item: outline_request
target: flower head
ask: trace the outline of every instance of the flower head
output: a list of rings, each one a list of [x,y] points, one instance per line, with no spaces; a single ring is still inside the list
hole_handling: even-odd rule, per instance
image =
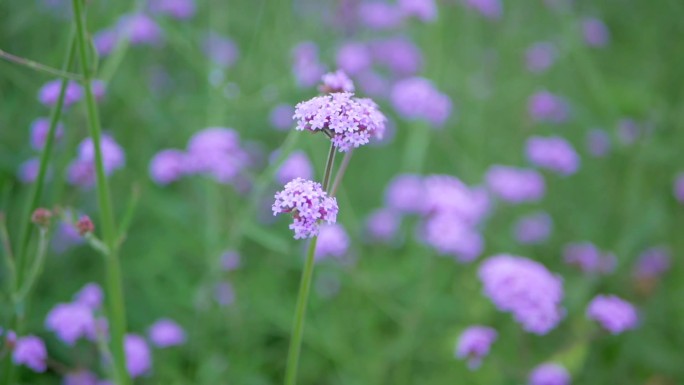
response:
[[[249,162],[249,154],[241,147],[238,133],[234,130],[230,128],[218,127],[210,127],[196,133],[188,142],[185,172],[192,173],[208,174],[221,183],[229,183],[234,182],[244,168],[248,166]]]
[[[325,70],[324,66],[320,63],[318,55],[318,46],[314,43],[309,41],[305,41],[294,47],[292,51],[293,71],[298,84],[302,87],[309,87],[314,85],[321,77],[324,74]]]
[[[288,104],[279,104],[272,109],[270,113],[270,122],[273,127],[279,130],[285,130],[291,127],[292,117],[295,111],[294,107]]]
[[[338,211],[337,200],[333,197],[329,197],[323,190],[320,184],[309,180],[298,178],[287,183],[282,191],[275,194],[275,201],[272,207],[274,215],[284,213],[288,213],[292,214],[294,221],[289,227],[295,232],[294,239],[306,238],[310,238],[318,234],[319,230],[319,221],[324,221],[330,224],[335,223]]]
[[[553,226],[553,222],[551,217],[547,212],[540,211],[522,217],[515,223],[514,230],[514,236],[517,241],[522,244],[536,244],[544,242],[550,236]]]
[[[386,188],[385,195],[385,202],[389,208],[393,209],[401,213],[421,213],[424,209],[424,203],[425,189],[422,176],[411,174],[402,174],[395,177]]]
[[[501,0],[465,0],[465,5],[470,8],[474,9],[480,13],[484,17],[495,20],[501,18],[503,11],[503,6]]]
[[[399,0],[398,3],[399,8],[403,13],[405,15],[410,16],[414,16],[418,19],[424,22],[431,22],[435,20],[437,16],[437,7],[434,0]]]
[[[544,363],[534,368],[530,374],[528,384],[531,385],[569,385],[571,380],[570,375],[564,367],[558,364],[552,363]]]
[[[49,131],[50,125],[50,120],[47,118],[37,118],[31,125],[31,145],[33,149],[38,151],[42,150],[46,142]],[[64,128],[62,124],[58,123],[55,129],[55,134],[54,139],[57,141],[61,139],[64,133]]]
[[[403,22],[403,16],[401,11],[398,7],[379,1],[362,2],[358,8],[358,15],[361,22],[368,28],[376,30],[384,30],[398,27]]]
[[[40,338],[30,335],[16,339],[14,350],[12,353],[12,360],[14,364],[27,366],[27,367],[36,372],[43,372],[46,370],[47,350],[43,341]]]
[[[223,271],[232,271],[237,270],[240,266],[241,260],[240,254],[233,250],[227,250],[223,252],[220,258],[221,267]]]
[[[77,370],[68,373],[64,375],[63,385],[99,385],[97,376],[93,373],[87,370]]]
[[[340,92],[354,92],[355,88],[352,81],[343,70],[338,70],[335,72],[327,73],[323,75],[322,80],[322,84],[319,88],[321,92],[325,93]]]
[[[214,64],[223,69],[226,69],[233,66],[239,57],[239,51],[237,46],[232,39],[214,32],[209,32],[203,40],[202,48],[204,53]]]
[[[370,50],[365,44],[356,42],[349,42],[340,47],[337,52],[336,58],[336,62],[339,68],[349,74],[354,75],[362,72],[368,69],[372,64],[372,59]]]
[[[315,255],[316,260],[322,260],[328,257],[343,258],[348,252],[350,241],[348,234],[342,226],[338,224],[331,224],[327,225],[321,225],[316,246]]]
[[[163,40],[163,31],[155,21],[144,13],[135,13],[121,16],[116,27],[119,34],[128,38],[132,46],[133,45],[159,45]]]
[[[423,214],[428,215],[434,215],[442,213],[448,213],[456,215],[464,222],[473,225],[480,223],[490,211],[490,200],[485,189],[478,187],[470,187],[457,178],[449,175],[431,175],[424,178]]]
[[[287,159],[282,163],[276,174],[276,180],[284,184],[296,178],[309,179],[313,177],[313,167],[307,155],[302,151],[295,151],[289,155]]]
[[[528,101],[528,111],[532,120],[539,122],[558,123],[562,123],[568,120],[569,116],[569,107],[567,102],[561,97],[547,91],[539,91],[531,96]]]
[[[162,348],[184,344],[186,339],[184,330],[175,322],[169,319],[160,319],[150,327],[149,332],[150,341],[156,346]]]
[[[494,195],[505,201],[512,203],[518,203],[536,201],[542,198],[545,192],[545,185],[543,176],[537,171],[526,169],[507,166],[495,165],[489,168],[485,177],[487,185]]]
[[[564,249],[564,261],[568,264],[577,266],[580,270],[586,273],[602,274],[606,274],[610,273],[615,269],[616,259],[613,254],[601,252],[593,243],[585,242],[568,244]]]
[[[174,182],[183,176],[185,172],[185,165],[186,155],[183,151],[174,149],[167,149],[159,152],[154,156],[150,162],[149,170],[152,180],[159,185],[165,185]]]
[[[596,321],[606,330],[613,334],[619,334],[629,329],[633,329],[637,326],[638,320],[637,312],[632,304],[614,295],[598,295],[589,303],[586,314],[588,318]]]
[[[418,46],[410,40],[402,37],[394,37],[373,42],[370,47],[374,59],[378,64],[387,68],[395,75],[402,77],[411,76],[417,74],[421,69],[423,65],[423,61],[422,54]]]
[[[652,247],[644,251],[640,256],[634,268],[634,276],[638,279],[656,279],[666,272],[670,268],[671,260],[670,252],[667,248],[660,246],[656,247]]]
[[[458,213],[446,211],[448,212],[440,212],[427,218],[423,230],[423,236],[426,243],[431,246],[439,253],[443,255],[450,255],[460,262],[470,262],[474,260],[482,253],[484,246],[484,241],[481,235],[467,222],[466,223]]]
[[[428,122],[435,126],[442,126],[448,118],[451,113],[452,105],[450,98],[445,94],[439,92],[429,80],[418,77],[404,79],[397,82],[394,86],[391,93],[391,100],[395,109],[401,117],[411,120],[423,120]]]
[[[557,51],[554,45],[549,42],[538,42],[529,47],[525,52],[526,66],[529,71],[535,73],[540,73],[545,71],[553,65],[557,55]]]
[[[370,99],[355,98],[352,93],[341,92],[315,97],[311,100],[299,103],[296,107],[294,118],[297,122],[297,129],[315,131],[323,130],[329,132],[333,144],[341,151],[345,152],[368,143],[371,138],[381,138],[385,130],[386,118],[379,110],[377,105]]]
[[[539,167],[545,168],[563,175],[570,175],[576,173],[580,165],[580,160],[579,156],[571,144],[561,137],[555,136],[547,137],[533,136],[528,139],[526,145],[526,156],[530,162]]]
[[[586,138],[586,142],[589,154],[595,157],[602,157],[607,155],[610,150],[611,146],[611,139],[609,135],[604,131],[600,129],[593,129],[587,133]]]
[[[366,228],[369,238],[374,241],[389,242],[395,238],[401,223],[401,215],[394,210],[385,208],[376,210],[370,214],[366,221]]]
[[[41,103],[47,106],[52,106],[56,104],[59,96],[61,85],[61,79],[57,79],[47,83],[40,89],[38,98]],[[79,101],[83,95],[82,87],[75,81],[68,81],[63,102],[65,107],[67,107]]]
[[[148,372],[151,366],[151,353],[147,344],[144,338],[138,335],[132,334],[126,334],[124,341],[124,348],[126,359],[126,366],[129,373],[133,378],[141,376]]]
[[[183,20],[191,18],[195,14],[196,8],[194,0],[152,0],[150,3],[150,9],[153,14],[157,14],[168,15],[176,19]]]
[[[62,303],[55,306],[48,314],[45,323],[46,328],[55,332],[62,341],[69,345],[74,345],[79,338],[94,339],[96,335],[96,326],[94,316],[91,308],[81,303]]]
[[[584,39],[587,45],[594,47],[604,47],[610,42],[610,32],[608,28],[601,19],[590,17],[582,20],[582,28]]]
[[[516,320],[526,331],[541,335],[546,334],[558,324],[564,315],[561,306],[563,295],[562,279],[548,271],[544,266],[539,263],[526,258],[503,254],[488,258],[479,268],[479,276],[484,286],[484,293],[500,311],[511,312]]]
[[[102,289],[98,284],[94,283],[87,283],[81,290],[75,294],[74,298],[74,302],[85,306],[89,308],[94,311],[100,308],[102,304],[103,300],[103,293]]]
[[[469,368],[473,370],[479,367],[483,358],[489,354],[491,346],[497,338],[498,333],[492,328],[484,326],[476,325],[467,328],[463,331],[458,340],[455,354],[458,359],[467,359]]]

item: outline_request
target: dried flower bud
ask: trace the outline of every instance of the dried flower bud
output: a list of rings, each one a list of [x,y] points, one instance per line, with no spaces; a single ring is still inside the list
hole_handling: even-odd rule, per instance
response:
[[[80,235],[83,236],[94,231],[94,225],[92,221],[87,215],[82,215],[79,219],[76,224],[76,228],[77,228]]]
[[[52,213],[49,209],[43,208],[37,208],[33,213],[31,217],[31,221],[38,226],[45,227],[49,226],[51,217],[52,217]]]

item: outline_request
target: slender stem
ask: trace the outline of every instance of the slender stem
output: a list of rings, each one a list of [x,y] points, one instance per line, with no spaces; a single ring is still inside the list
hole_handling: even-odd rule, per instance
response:
[[[0,212],[0,243],[2,243],[3,249],[6,255],[4,259],[8,270],[10,275],[11,287],[14,287],[14,281],[16,278],[16,269],[14,261],[14,257],[9,236],[7,229],[4,213]]]
[[[41,227],[37,252],[28,275],[22,286],[16,295],[17,302],[24,302],[34,285],[38,277],[42,272],[49,242],[48,232],[47,228]]]
[[[330,184],[330,181],[334,164],[334,161],[337,151],[336,147],[331,143],[326,164],[323,182],[322,189],[327,192]]]
[[[342,180],[351,160],[353,154],[353,150],[349,150],[345,155],[338,170],[331,189],[330,196],[332,197],[336,195],[337,191],[341,184]]]
[[[125,355],[123,342],[126,329],[126,321],[121,274],[118,256],[117,235],[109,189],[103,163],[101,144],[101,132],[98,112],[90,81],[92,75],[88,52],[89,45],[85,23],[82,0],[72,0],[78,39],[78,51],[80,59],[81,69],[85,78],[84,86],[89,130],[92,139],[95,152],[95,159],[96,181],[99,209],[104,242],[109,250],[106,260],[106,286],[108,305],[108,313],[111,329],[111,349],[113,357],[113,361],[115,382],[119,385],[127,385],[131,382],[130,377],[126,369]]]
[[[14,55],[0,49],[0,57],[7,60],[34,70],[63,78],[75,80],[83,80],[82,76],[57,69],[51,67],[25,58]]]
[[[313,272],[315,251],[318,237],[313,237],[309,244],[303,272],[301,278],[295,313],[294,323],[292,329],[285,376],[285,385],[295,385],[302,340],[304,324]]]

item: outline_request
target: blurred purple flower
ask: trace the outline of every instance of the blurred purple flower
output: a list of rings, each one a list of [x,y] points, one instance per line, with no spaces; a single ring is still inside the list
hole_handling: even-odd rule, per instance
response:
[[[578,267],[582,272],[593,274],[608,274],[613,272],[616,263],[615,256],[609,253],[605,254],[600,251],[594,244],[587,242],[572,243],[565,246],[563,253],[565,263]]]
[[[606,330],[613,334],[619,334],[627,330],[636,328],[638,321],[637,311],[632,304],[614,295],[597,295],[588,305],[586,314],[588,318],[596,321]]]
[[[537,201],[544,197],[545,191],[545,184],[543,176],[536,171],[528,169],[498,165],[492,165],[487,171],[485,177],[486,182],[489,189],[495,196],[507,202],[514,203],[519,203]]]
[[[99,31],[94,35],[93,40],[94,45],[97,52],[100,57],[108,56],[116,47],[119,41],[119,32],[114,28],[110,28]]]
[[[138,335],[132,334],[126,334],[124,341],[124,347],[126,359],[126,368],[132,378],[139,377],[145,374],[150,370],[152,361],[151,353],[147,344],[144,338]]]
[[[447,175],[431,175],[424,178],[424,186],[425,190],[423,211],[424,215],[432,215],[446,213],[454,214],[467,224],[472,225],[476,225],[482,221],[490,211],[490,201],[487,193],[483,188],[467,186],[457,178]]]
[[[479,276],[484,286],[484,293],[500,311],[511,312],[517,322],[521,324],[525,331],[540,335],[546,334],[560,322],[564,315],[564,311],[561,306],[563,294],[562,278],[550,272],[541,264],[526,258],[503,254],[499,254],[489,258],[480,265]]]
[[[270,119],[271,125],[275,128],[279,130],[287,130],[292,126],[292,122],[293,116],[295,112],[295,108],[288,104],[279,104],[272,109],[270,113]]]
[[[674,195],[677,200],[681,203],[684,203],[684,172],[680,172],[675,176],[674,187]]]
[[[521,217],[515,224],[514,229],[515,239],[522,244],[538,244],[547,240],[551,233],[553,225],[552,219],[548,213],[541,211]]]
[[[567,102],[561,97],[547,91],[538,91],[529,98],[528,103],[528,112],[532,120],[538,122],[544,122],[557,124],[566,122],[569,117],[569,107]]]
[[[350,75],[355,75],[368,69],[372,64],[372,59],[370,50],[365,44],[357,42],[348,42],[340,47],[337,52],[336,60],[337,66]]]
[[[617,125],[617,132],[618,138],[623,145],[631,145],[637,141],[641,133],[641,128],[637,122],[632,119],[626,118],[620,120]]]
[[[239,253],[233,250],[224,251],[220,258],[221,269],[224,271],[232,271],[236,270],[240,267],[241,261],[240,263],[241,258]]]
[[[242,171],[249,163],[249,155],[240,145],[240,141],[238,133],[234,130],[230,128],[218,127],[209,127],[198,132],[189,140],[187,148],[186,166],[185,169],[187,173],[198,173],[210,175],[220,183],[228,183],[235,182]]]
[[[176,19],[183,20],[193,17],[196,11],[194,0],[150,0],[149,6],[151,13],[155,14],[168,15]]]
[[[104,97],[106,93],[107,88],[107,84],[104,81],[96,79],[92,80],[91,87],[92,92],[95,98],[99,103],[100,100],[101,102]]]
[[[125,165],[125,154],[122,147],[110,136],[104,133],[101,137],[100,147],[102,154],[102,158],[105,174],[109,175],[114,171],[121,168]],[[81,142],[78,147],[78,161],[94,164],[95,160],[95,147],[92,138],[88,137]]]
[[[587,133],[587,137],[586,140],[589,154],[595,157],[603,157],[608,154],[611,148],[611,140],[609,135],[604,131],[600,129],[593,129]]]
[[[175,322],[173,320],[164,318],[159,320],[152,325],[149,330],[149,337],[152,344],[159,348],[163,348],[185,344],[186,336],[184,330]]]
[[[533,164],[539,167],[545,168],[565,176],[574,174],[578,171],[580,164],[580,158],[570,143],[563,138],[558,136],[541,137],[539,136],[532,136],[527,140],[526,147],[526,155],[528,160]]]
[[[488,355],[492,344],[494,343],[498,336],[497,331],[492,328],[478,325],[474,325],[465,329],[459,337],[456,348],[455,356],[460,359],[466,359],[468,363],[468,367],[472,370],[476,369],[480,366],[482,359]]]
[[[558,54],[555,46],[549,42],[537,42],[529,47],[525,52],[526,66],[529,71],[535,73],[541,73],[549,69],[554,63]]]
[[[418,46],[408,39],[401,37],[396,37],[373,42],[370,46],[371,52],[378,64],[386,67],[394,74],[400,76],[409,76],[414,75],[421,70],[423,63],[422,54]]]
[[[85,305],[80,303],[62,303],[56,305],[48,314],[45,321],[45,328],[57,334],[58,338],[68,345],[73,346],[79,338],[84,338],[92,340],[96,337],[96,332],[95,321],[92,309]]]
[[[657,247],[652,247],[644,251],[639,257],[634,268],[634,276],[638,279],[650,280],[651,279],[657,279],[669,269],[671,264],[671,256],[670,251],[665,247],[659,246]]]
[[[529,377],[528,385],[569,385],[571,380],[569,372],[561,365],[554,363],[544,363],[534,368],[530,374]]]
[[[38,99],[42,104],[50,107],[56,104],[59,96],[61,84],[61,79],[57,79],[52,81],[51,81],[44,84],[39,91]],[[67,107],[79,101],[83,95],[83,88],[75,81],[71,80],[67,82],[64,99],[64,106]]]
[[[185,167],[186,155],[183,151],[174,149],[168,149],[157,152],[150,162],[149,170],[152,180],[159,185],[165,185],[173,182],[181,178],[185,172]]]
[[[31,127],[31,145],[33,149],[38,151],[42,150],[45,144],[49,130],[50,126],[50,118],[38,118],[32,122]],[[56,127],[54,139],[58,142],[62,137],[64,133],[64,126],[59,122]]]
[[[452,256],[459,262],[465,263],[474,261],[482,252],[484,247],[484,241],[482,237],[471,225],[464,221],[461,216],[454,212],[444,212],[433,215],[426,219],[422,231],[425,242],[436,250],[439,254]]]
[[[594,47],[604,47],[610,42],[610,32],[604,22],[597,18],[589,17],[582,20],[582,28],[584,40],[587,45]]]
[[[325,71],[324,66],[320,63],[318,55],[318,48],[316,44],[309,41],[298,43],[292,50],[293,66],[293,72],[299,86],[302,87],[312,87],[318,82]]]
[[[357,82],[364,93],[376,97],[385,97],[389,94],[390,88],[390,84],[388,80],[380,74],[376,72],[372,71],[364,71],[357,76]]]
[[[477,11],[486,18],[496,20],[500,19],[502,15],[503,11],[503,6],[500,0],[464,0],[464,4],[468,7]]]
[[[87,370],[79,369],[81,370],[72,371],[65,374],[63,381],[63,385],[98,385],[98,380],[97,376],[93,373]]]
[[[235,292],[233,286],[228,282],[220,282],[215,288],[214,294],[217,302],[220,306],[229,306],[233,304],[235,300]]]
[[[98,284],[94,283],[87,283],[81,290],[75,294],[74,298],[74,302],[78,304],[82,305],[94,311],[100,308],[102,304],[104,295],[102,289]]]
[[[70,223],[60,221],[55,232],[55,234],[52,240],[52,246],[54,251],[58,254],[63,253],[72,247],[76,245],[81,244],[85,242],[83,238],[79,234],[77,229]]]
[[[414,16],[424,22],[433,22],[437,17],[437,7],[434,0],[398,0],[398,6],[404,15],[409,16]]]
[[[315,253],[315,258],[318,262],[329,257],[340,259],[346,256],[350,245],[350,240],[344,228],[338,224],[330,224],[320,226]]]
[[[12,354],[12,360],[15,365],[23,365],[36,372],[44,372],[47,367],[46,363],[47,357],[47,350],[43,341],[39,338],[33,335],[29,335],[17,339]]]
[[[362,24],[371,29],[378,30],[384,30],[396,28],[400,26],[403,20],[402,11],[397,6],[379,1],[371,0],[360,4],[358,8],[358,17]]]
[[[129,39],[131,45],[160,45],[163,41],[163,31],[153,19],[143,13],[134,13],[121,16],[117,23],[116,29],[120,36]]]
[[[279,183],[284,184],[296,178],[308,179],[312,179],[314,171],[311,162],[305,152],[301,151],[295,151],[289,155],[287,159],[282,163],[276,174],[276,179]]]
[[[395,177],[386,188],[385,195],[385,201],[388,207],[402,213],[422,213],[424,210],[424,203],[425,189],[422,176],[411,174],[402,174]]]
[[[17,174],[18,177],[21,182],[27,184],[33,183],[36,179],[38,175],[40,164],[40,159],[36,158],[31,158],[20,165]]]
[[[324,93],[337,92],[354,92],[355,88],[352,81],[343,70],[337,70],[337,71],[329,73],[324,74],[322,78],[322,84],[319,88],[320,91]]]
[[[391,209],[384,208],[376,210],[370,214],[366,221],[366,233],[369,236],[370,240],[383,242],[387,243],[395,239],[401,223],[401,215]]]
[[[239,57],[239,51],[237,46],[232,39],[226,36],[223,36],[215,32],[210,32],[205,37],[202,44],[203,51],[205,54],[214,64],[223,69],[229,68],[233,66]]]
[[[338,207],[336,198],[328,196],[319,183],[308,180],[297,178],[286,184],[283,190],[275,194],[275,201],[272,206],[274,215],[283,213],[292,214],[294,222],[288,227],[295,232],[294,239],[306,238],[310,238],[317,235],[319,231],[319,221],[323,221],[331,224],[336,222]]]
[[[425,120],[434,126],[442,126],[448,118],[451,113],[452,105],[450,98],[445,94],[439,92],[429,80],[418,77],[413,78],[408,78],[397,82],[394,86],[391,93],[391,100],[395,109],[399,115],[408,120]]]

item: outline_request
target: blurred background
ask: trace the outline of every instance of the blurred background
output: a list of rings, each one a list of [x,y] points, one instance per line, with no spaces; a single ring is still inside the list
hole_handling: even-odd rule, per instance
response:
[[[87,1],[87,26],[93,38],[100,120],[107,138],[104,147],[117,222],[129,224],[120,252],[129,331],[148,339],[150,362],[135,381],[141,384],[272,384],[281,383],[306,242],[292,239],[287,219],[271,216],[272,194],[296,175],[321,180],[329,143],[323,135],[294,133],[294,106],[317,95],[322,74],[342,68],[354,82],[357,96],[373,98],[388,119],[385,137],[355,151],[338,194],[338,227],[321,237],[300,365],[299,384],[525,384],[534,367],[550,360],[564,365],[575,384],[683,384],[684,271],[681,265],[684,185],[681,79],[684,57],[678,37],[684,35],[684,4],[675,0],[642,1],[634,0],[435,0],[241,1],[193,0]],[[68,88],[41,205],[71,214],[54,219],[45,268],[27,304],[24,331],[44,339],[51,362],[43,374],[17,367],[19,384],[94,384],[108,373],[92,342],[82,339],[70,347],[46,327],[46,316],[56,304],[68,302],[86,283],[104,284],[104,259],[83,240],[65,218],[88,214],[99,232],[99,213],[87,145],[88,131],[81,85],[75,82]],[[54,75],[0,59],[0,210],[5,214],[10,239],[17,243],[46,130],[60,86]],[[499,311],[484,294],[478,270],[482,260],[503,252],[537,261],[563,279],[562,321],[544,336],[525,332],[510,314]],[[68,48],[73,21],[71,2],[66,0],[0,1],[0,50],[60,69]],[[427,199],[423,184],[439,173],[455,179],[471,192],[486,192],[487,207],[465,236],[450,223],[432,223],[408,204]],[[618,335],[607,334],[585,315],[588,302],[597,294],[615,294],[636,306],[639,325]],[[479,368],[472,369],[454,354],[460,333],[474,324],[492,326],[499,334]],[[201,168],[193,156],[209,143],[225,139],[208,127],[229,127],[230,149]],[[150,334],[159,319],[170,319],[184,330],[183,338],[166,348]],[[12,316],[7,271],[3,266],[0,327],[7,329]]]

